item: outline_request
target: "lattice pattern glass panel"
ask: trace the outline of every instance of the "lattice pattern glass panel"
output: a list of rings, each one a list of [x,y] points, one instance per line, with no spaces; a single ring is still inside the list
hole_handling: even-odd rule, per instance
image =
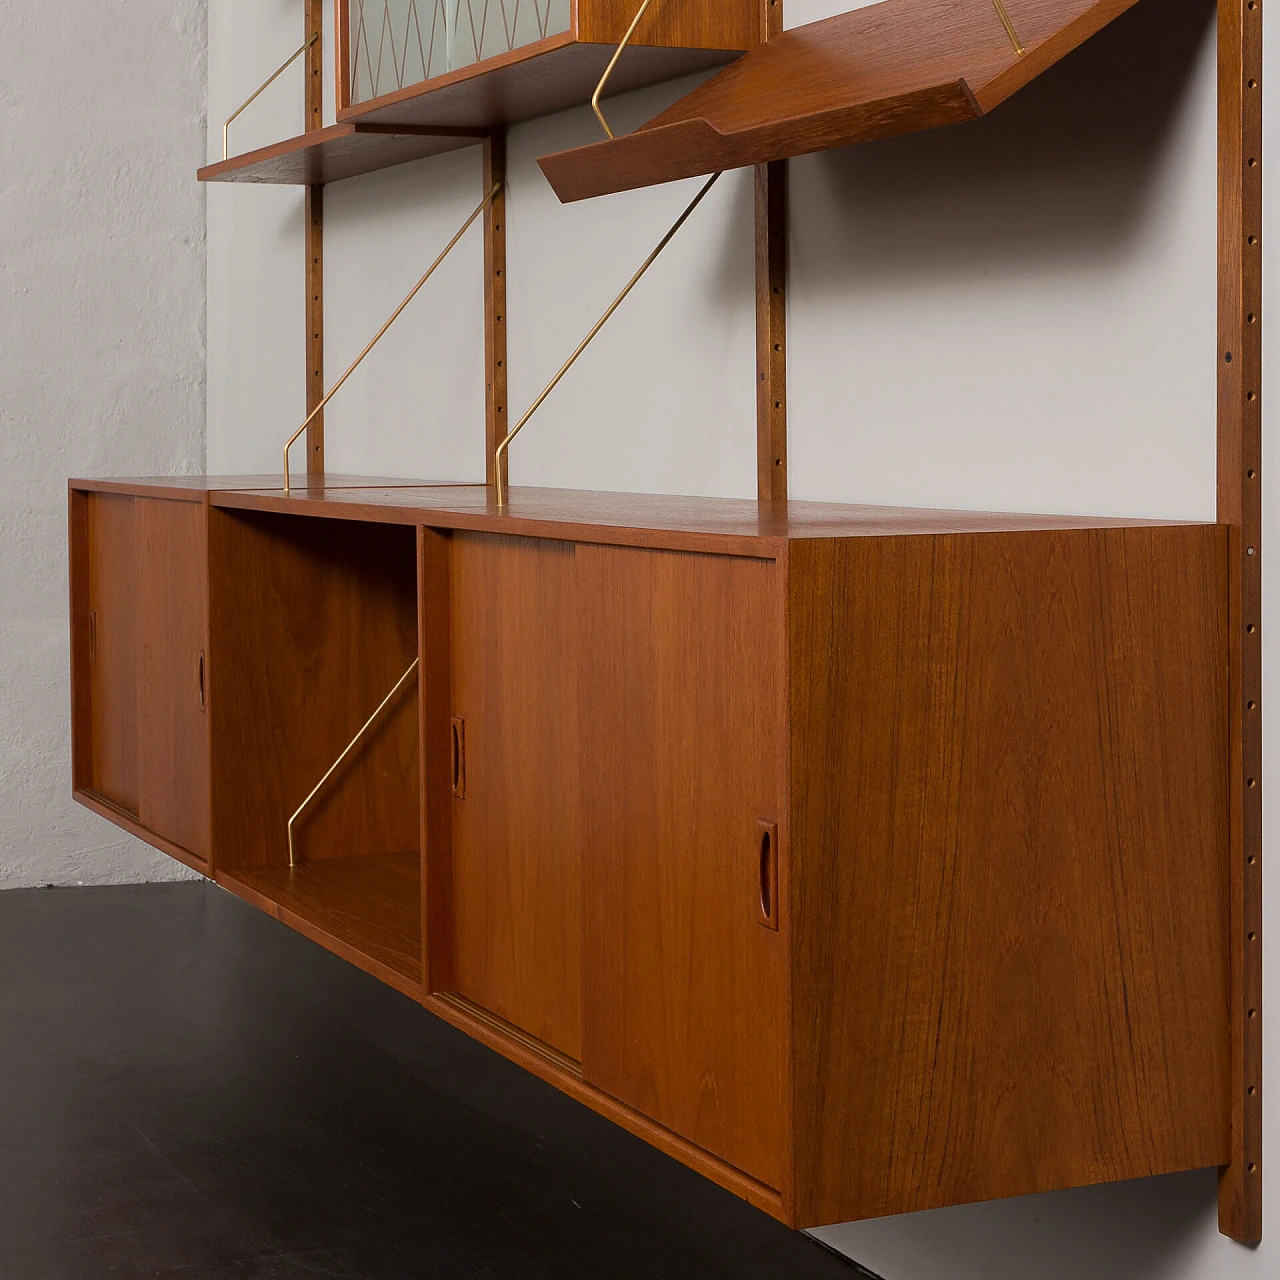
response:
[[[348,0],[351,102],[361,102],[568,30],[571,19],[571,0]]]

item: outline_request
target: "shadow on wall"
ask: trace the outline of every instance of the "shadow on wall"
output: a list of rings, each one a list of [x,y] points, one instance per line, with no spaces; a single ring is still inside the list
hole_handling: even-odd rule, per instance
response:
[[[806,206],[839,210],[848,252],[831,260],[813,283],[820,293],[840,295],[854,283],[898,286],[919,275],[967,275],[993,262],[1007,268],[1026,261],[1040,267],[1062,260],[1123,258],[1130,242],[1150,224],[1146,217],[1202,46],[1214,37],[1214,0],[1165,0],[1157,13],[1141,3],[981,120],[826,153],[802,162],[803,184],[816,184],[824,194],[802,193]]]
[[[948,1280],[1025,1280],[1081,1280],[1165,1280],[1191,1240],[1216,1231],[1216,1170],[1205,1170],[1084,1188],[820,1229],[810,1234],[891,1280],[944,1277]]]

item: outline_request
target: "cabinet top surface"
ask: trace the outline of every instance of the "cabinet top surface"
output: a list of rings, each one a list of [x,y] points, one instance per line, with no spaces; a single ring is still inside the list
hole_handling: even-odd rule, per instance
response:
[[[709,538],[758,542],[815,538],[1131,527],[1195,522],[1082,516],[1000,513],[811,502],[761,503],[754,500],[512,487],[505,507],[497,508],[491,491],[482,484],[444,484],[342,476],[300,479],[286,495],[276,477],[200,477],[106,481],[72,480],[71,488],[165,496],[205,497],[218,507],[539,536],[616,541],[623,535],[687,535],[701,542]]]

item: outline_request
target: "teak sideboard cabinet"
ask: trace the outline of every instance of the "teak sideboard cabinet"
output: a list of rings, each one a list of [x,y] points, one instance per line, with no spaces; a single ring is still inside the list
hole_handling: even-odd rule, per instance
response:
[[[485,487],[387,487],[331,479],[285,494],[253,479],[71,483],[74,780],[77,797],[773,1215],[802,1226],[1223,1163],[1229,1158],[1226,529],[1214,526],[514,490],[500,510]]]

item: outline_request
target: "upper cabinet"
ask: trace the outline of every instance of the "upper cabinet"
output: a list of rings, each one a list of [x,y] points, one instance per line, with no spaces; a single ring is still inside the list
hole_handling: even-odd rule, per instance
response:
[[[636,16],[641,0],[527,0],[513,5],[484,0],[338,0],[338,120],[458,128],[487,128],[526,119],[588,101]],[[722,64],[758,43],[760,24],[759,7],[753,0],[688,0],[678,5],[653,3],[638,24],[609,79],[609,93],[620,92]]]

